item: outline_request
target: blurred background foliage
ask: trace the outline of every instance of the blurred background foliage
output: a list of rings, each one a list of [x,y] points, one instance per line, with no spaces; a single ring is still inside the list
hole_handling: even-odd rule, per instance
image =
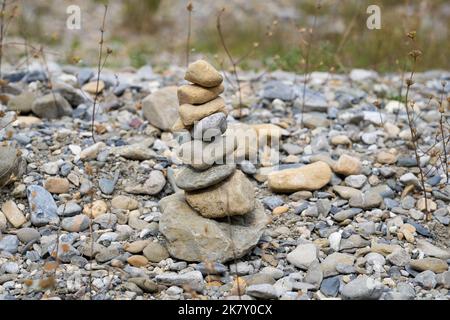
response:
[[[223,34],[233,56],[237,59],[251,51],[250,55],[239,64],[239,68],[274,69],[302,72],[305,68],[307,52],[310,49],[309,66],[310,70],[335,71],[341,72],[353,68],[366,68],[384,72],[396,72],[402,69],[410,48],[405,34],[413,29],[417,31],[417,46],[423,53],[418,66],[420,70],[437,69],[450,69],[450,2],[445,0],[239,0],[193,0],[191,50],[191,57],[206,56],[219,66],[225,55],[216,30],[216,17],[221,8],[226,8],[221,20]],[[108,4],[108,13],[105,33],[106,45],[114,51],[108,61],[108,67],[139,67],[148,63],[163,68],[168,64],[184,65],[188,21],[187,0],[10,0],[12,5],[17,6],[17,11],[8,31],[8,42],[14,43],[24,40],[28,43],[43,46],[54,51],[54,58],[64,63],[77,63],[81,65],[94,65],[97,58],[99,33],[103,12],[103,4]],[[67,5],[80,5],[82,15],[80,31],[66,29]],[[365,11],[370,4],[380,5],[382,30],[370,30],[365,26],[369,14]],[[3,50],[7,62],[13,65],[26,54],[24,47],[9,45]]]

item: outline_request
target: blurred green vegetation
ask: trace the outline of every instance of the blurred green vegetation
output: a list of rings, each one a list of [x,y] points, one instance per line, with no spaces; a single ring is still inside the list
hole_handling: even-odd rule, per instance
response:
[[[420,49],[423,53],[417,66],[418,70],[439,69],[450,69],[450,47],[448,43],[450,28],[449,9],[441,10],[445,5],[450,8],[447,0],[287,0],[291,5],[290,10],[298,13],[298,18],[277,18],[277,12],[270,12],[263,16],[256,14],[259,8],[254,7],[255,15],[250,11],[235,13],[239,8],[237,1],[225,1],[226,9],[221,20],[222,30],[227,45],[235,60],[240,60],[239,67],[243,69],[263,68],[302,72],[306,70],[307,59],[309,70],[328,71],[346,71],[352,68],[366,68],[384,72],[403,70],[408,62],[407,54],[412,49]],[[129,66],[138,67],[150,63],[162,65],[169,63],[184,65],[188,21],[187,0],[124,0],[120,1],[96,0],[60,0],[66,4],[78,3],[87,4],[83,9],[89,20],[88,29],[76,34],[70,34],[60,25],[49,24],[49,17],[64,13],[64,6],[56,7],[54,1],[35,0],[27,15],[19,15],[15,21],[19,35],[38,43],[64,50],[63,56],[68,63],[75,57],[80,57],[83,64],[95,64],[98,50],[97,29],[101,22],[101,5],[108,3],[110,7],[107,20],[106,43],[115,52],[108,60],[107,65],[112,67]],[[216,29],[216,14],[207,0],[193,0],[194,10],[192,18],[191,57],[196,54],[205,55],[220,66],[223,60],[225,68],[230,67]],[[381,7],[381,30],[370,30],[365,26],[369,15],[366,10],[372,3]],[[418,31],[414,46],[405,35],[412,30]],[[202,13],[206,5],[210,11],[207,16],[201,14],[198,22],[196,13]]]
[[[162,0],[123,0],[123,17],[122,22],[123,26],[133,31],[138,32],[148,32],[153,33],[158,30],[158,24],[153,20],[159,8]]]
[[[262,26],[256,23],[243,25],[233,22],[232,17],[228,14],[229,22],[224,17],[223,26],[228,25],[226,35],[228,45],[234,55],[238,57],[244,55],[255,41],[260,43],[259,48],[251,57],[272,69],[279,68],[286,70],[303,72],[309,51],[309,70],[328,70],[345,71],[351,68],[369,68],[381,71],[400,71],[408,61],[407,53],[415,47],[423,52],[417,68],[423,70],[436,68],[450,69],[450,47],[446,38],[441,35],[441,30],[450,31],[450,19],[441,19],[442,24],[429,18],[439,14],[440,5],[445,4],[446,0],[413,1],[371,0],[349,1],[321,1],[321,6],[317,7],[318,0],[298,1],[298,8],[312,18],[307,21],[301,21],[296,25],[279,22],[271,37],[264,34]],[[222,51],[213,30],[201,29],[193,46],[199,51],[215,54]],[[369,16],[365,9],[372,4],[380,5],[381,12],[381,30],[369,30],[366,26],[366,21]],[[323,29],[321,23],[325,21],[332,24],[340,20],[344,22],[345,29],[338,33]],[[407,32],[417,30],[417,37],[414,46],[406,36]],[[316,22],[311,34],[307,31],[314,26],[314,18]]]

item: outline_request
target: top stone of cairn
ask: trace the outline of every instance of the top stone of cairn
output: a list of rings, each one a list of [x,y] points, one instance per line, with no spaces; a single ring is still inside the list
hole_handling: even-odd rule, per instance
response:
[[[221,84],[223,80],[222,76],[212,65],[207,62],[203,60],[199,60],[194,62],[189,65],[185,75],[185,80],[186,80],[198,85],[209,88],[211,87],[215,87]]]

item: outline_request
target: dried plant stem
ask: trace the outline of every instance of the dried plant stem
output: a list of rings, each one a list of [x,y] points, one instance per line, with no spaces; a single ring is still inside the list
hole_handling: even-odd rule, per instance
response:
[[[306,91],[306,87],[308,80],[309,82],[310,64],[310,57],[311,49],[313,41],[314,31],[316,26],[317,20],[317,10],[314,15],[313,25],[311,29],[309,31],[309,38],[307,44],[305,59],[305,63],[304,78],[302,96],[301,120],[300,124],[303,129],[304,121],[305,103]],[[321,7],[320,1],[321,0],[317,1],[316,9],[319,10]]]
[[[89,278],[89,282],[88,286],[89,290],[89,297],[92,301],[92,269],[94,253],[94,249],[93,234],[92,224],[91,217],[90,217],[89,221],[89,225],[90,243],[90,259]]]
[[[425,210],[427,215],[427,219],[430,219],[428,207],[428,201],[427,194],[425,186],[425,180],[424,173],[420,164],[420,157],[418,151],[418,140],[417,131],[415,127],[414,122],[412,118],[412,113],[408,105],[409,101],[409,97],[410,89],[413,83],[414,68],[416,61],[416,57],[414,60],[413,69],[409,78],[407,81],[407,84],[405,98],[405,105],[410,132],[416,161],[418,169],[419,169],[420,181],[422,187],[425,200]]]
[[[192,2],[189,2],[189,3],[186,8],[188,11],[188,28],[186,44],[186,68],[188,67],[190,59],[190,51],[191,33],[192,12],[193,8]]]
[[[103,51],[104,39],[105,25],[108,7],[108,5],[104,5],[104,13],[102,21],[102,25],[100,29],[100,35],[101,33],[99,44],[99,52],[98,57],[97,72],[96,89],[93,104],[92,120],[91,127],[91,133],[94,143],[96,142],[95,137],[95,119],[96,107],[98,99],[99,93],[99,89],[100,77],[102,69],[106,61],[106,57],[102,63],[103,57]]]
[[[347,68],[343,63],[340,57],[340,53],[342,49],[343,49],[349,38],[356,24],[358,16],[358,14],[361,10],[361,8],[362,2],[359,2],[354,14],[351,20],[348,24],[338,45],[336,50],[333,54],[333,60],[335,65],[340,69],[346,72],[347,72]],[[334,10],[337,10],[336,6],[340,4],[337,1]],[[350,81],[351,83],[351,78]]]
[[[398,120],[400,108],[401,99],[403,91],[403,87],[405,79],[406,61],[405,61],[403,69],[401,71],[401,84],[399,88],[399,92],[398,96],[400,100],[398,104],[399,106],[395,112],[395,122],[398,122]]]
[[[57,233],[56,244],[56,248],[55,261],[56,263],[53,274],[53,278],[55,279],[55,283],[56,283],[56,279],[57,275],[56,276],[57,269],[60,263],[59,252],[60,241],[61,229],[61,224],[59,224]],[[66,203],[64,203],[63,212],[65,212],[66,208]]]
[[[7,1],[5,0],[3,0],[1,4],[0,19],[0,78],[2,78],[2,71],[3,53],[3,47],[5,32],[5,21],[6,7]]]
[[[44,66],[48,77],[47,82],[48,82],[48,86],[52,95],[53,99],[54,108],[57,109],[56,98],[55,91],[54,93],[53,87],[53,83],[52,83],[50,71],[48,65],[43,46],[41,46],[39,50],[39,54],[42,59],[43,63]]]
[[[8,0],[2,0],[0,8],[0,80],[2,77],[2,69],[4,46],[4,42],[6,38],[10,24],[15,15],[16,5],[11,11],[11,15],[10,13],[7,17],[7,11],[6,13],[7,6],[12,4],[12,3],[16,2],[16,0],[12,0],[8,2]]]
[[[448,185],[449,181],[449,172],[448,174],[449,169],[448,156],[447,151],[447,147],[444,129],[445,131],[444,122],[444,117],[445,119],[444,112],[443,98],[443,94],[442,92],[439,104],[439,108],[440,116],[439,122],[440,130],[442,141],[443,146],[442,146],[444,158],[443,161],[443,168],[445,172],[446,178],[446,182]],[[443,93],[445,88],[445,83],[443,83],[443,89],[442,91]]]
[[[27,68],[27,71],[29,71],[29,53],[28,40],[29,39],[25,38],[25,47],[24,45],[25,53],[25,60]]]
[[[220,40],[222,46],[232,66],[232,71],[235,78],[236,85],[238,90],[239,106],[239,110],[241,115],[242,99],[242,94],[241,90],[240,81],[237,71],[237,64],[235,60],[233,58],[226,44],[223,34],[221,26],[221,15],[223,14],[224,10],[225,9],[222,9],[217,16],[217,18],[216,25]]]
[[[52,83],[50,70],[48,66],[47,60],[45,54],[44,48],[42,45],[39,50],[39,56],[41,57],[48,79],[47,78],[48,86],[49,88],[53,98],[53,103],[56,110],[57,108],[56,101],[56,97],[55,93],[53,89],[53,83]],[[61,225],[59,225],[57,233],[56,246],[56,253],[55,257],[56,265],[54,269],[54,274],[53,276],[55,280],[56,278],[56,274],[58,265],[60,264],[59,254],[59,250],[61,229]],[[65,203],[64,205],[63,212],[65,211],[66,205]],[[25,47],[29,47],[26,44]]]

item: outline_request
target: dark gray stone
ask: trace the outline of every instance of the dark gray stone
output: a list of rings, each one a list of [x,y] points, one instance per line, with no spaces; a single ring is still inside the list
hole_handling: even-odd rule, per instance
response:
[[[254,164],[247,160],[244,160],[239,163],[239,168],[245,173],[249,175],[254,175],[256,172],[257,171],[255,166]]]
[[[262,95],[263,98],[271,100],[278,99],[286,101],[291,101],[295,99],[296,95],[294,88],[290,85],[288,85],[280,81],[270,81],[265,85],[263,90]]]
[[[352,209],[348,209],[340,211],[337,213],[333,215],[333,217],[336,221],[341,222],[347,219],[351,219],[352,218],[361,212],[363,211],[359,208],[350,208]]]
[[[262,203],[271,210],[272,210],[277,207],[282,206],[284,203],[283,199],[280,198],[282,197],[274,196],[270,196],[262,199]]]
[[[92,69],[88,68],[84,68],[80,69],[77,75],[78,84],[81,86],[85,84],[94,76],[94,72]]]
[[[179,174],[177,174],[175,182],[178,187],[184,190],[190,191],[202,189],[216,184],[226,179],[234,173],[235,169],[235,164],[226,164],[224,165],[217,165],[210,168],[204,171],[197,171],[189,167],[185,167]]]
[[[297,88],[297,98],[294,103],[294,107],[295,107],[301,110],[303,107],[305,112],[322,112],[327,113],[329,104],[326,98],[322,93],[306,88],[302,85]]]
[[[398,158],[397,162],[397,166],[402,167],[416,167],[417,165],[416,159],[412,157],[408,157],[402,156]]]
[[[435,287],[437,283],[436,279],[436,275],[434,272],[430,270],[426,270],[416,275],[414,281],[419,285],[425,289],[429,290],[434,288]]]
[[[63,164],[60,168],[60,172],[61,176],[65,176],[64,177],[68,176],[68,175],[71,171],[73,167],[73,166],[71,163],[67,163],[67,162]]]
[[[336,297],[339,291],[340,283],[340,276],[336,276],[332,277],[326,278],[321,282],[320,290],[322,293],[329,297]]]
[[[76,203],[71,201],[58,206],[57,212],[59,216],[68,217],[76,215],[82,212],[82,207]]]
[[[205,276],[209,275],[214,274],[220,275],[226,273],[228,269],[225,265],[216,262],[207,264],[206,265],[203,261],[195,266],[195,269],[199,271]]]
[[[226,131],[227,127],[226,115],[220,111],[219,113],[215,113],[208,116],[195,123],[194,126],[192,135],[194,139],[206,141],[212,141],[216,137],[222,135]]]
[[[377,281],[365,275],[358,277],[350,282],[344,286],[341,293],[343,299],[358,300],[378,300],[381,296],[382,292],[382,285]]]
[[[113,193],[115,186],[116,181],[110,179],[102,178],[99,181],[99,187],[103,194],[109,195]]]

